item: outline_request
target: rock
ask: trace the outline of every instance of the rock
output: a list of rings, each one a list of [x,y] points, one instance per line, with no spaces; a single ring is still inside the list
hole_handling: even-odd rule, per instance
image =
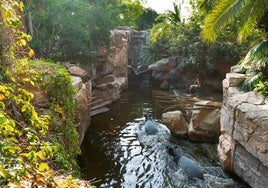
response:
[[[226,76],[226,80],[229,88],[230,87],[234,87],[238,86],[241,82],[245,80],[246,76],[244,74],[234,73],[227,73]]]
[[[90,107],[91,87],[91,83],[90,81],[86,83],[82,85],[82,87],[74,97],[74,98],[77,102],[78,107],[77,105],[76,117],[78,126],[78,130],[80,137],[80,144],[81,144],[84,138],[85,133],[89,126],[90,122],[90,114],[91,110]]]
[[[220,137],[218,148],[218,152],[221,164],[224,169],[235,173],[252,187],[267,187],[268,181],[268,127],[268,102],[265,97],[254,92],[243,92],[236,88],[234,84],[228,84],[231,80],[226,78],[223,82],[224,91],[223,94],[223,102],[221,112],[221,130],[222,134]],[[239,83],[239,80],[234,82]]]
[[[194,108],[197,108],[197,110],[193,110],[190,123],[189,128],[188,136],[190,141],[201,142],[212,142],[216,143],[218,142],[218,138],[220,134],[220,105],[221,103],[214,102],[210,101],[203,101],[195,103]]]
[[[69,73],[73,76],[75,76],[80,77],[83,81],[84,82],[88,80],[88,75],[86,71],[79,67],[75,65],[71,66],[68,68]]]
[[[251,91],[251,92],[244,93],[240,92],[235,94],[229,101],[231,101],[237,104],[242,103],[248,103],[258,105],[264,104],[265,102],[265,97],[262,95],[257,94],[255,91]]]
[[[92,113],[90,115],[92,116],[107,112],[110,110],[108,107],[103,107],[99,108],[90,112]]]
[[[268,177],[268,170],[267,166],[264,166],[263,163],[253,156],[239,144],[237,144],[235,148],[235,151],[233,157],[234,163],[234,167],[233,168],[235,173],[240,177],[252,187],[265,188],[267,187]]]
[[[71,76],[72,83],[73,85],[77,90],[78,91],[82,88],[83,84],[83,82],[81,78],[76,76]]]
[[[173,57],[171,58],[165,58],[158,61],[156,63],[149,66],[148,69],[153,71],[152,74],[152,75],[155,79],[163,81],[167,80],[172,77],[173,77],[174,72],[174,68],[176,68],[178,64],[177,57]]]
[[[96,85],[99,85],[104,84],[110,82],[114,82],[115,80],[115,76],[113,75],[108,75],[106,76],[101,78],[97,78],[95,81]]]
[[[44,92],[46,91],[40,90],[34,90],[30,91],[32,92],[34,96],[33,101],[33,105],[39,109],[38,111],[40,112],[41,109],[49,109],[49,104],[50,104],[48,95],[46,95],[48,94]]]
[[[162,114],[162,120],[165,125],[171,130],[171,132],[175,133],[175,134],[183,137],[187,136],[188,130],[188,124],[185,119],[182,112],[180,111],[171,111]]]
[[[104,68],[105,66],[105,72],[110,72],[116,77],[127,77],[128,65],[128,55],[129,45],[131,38],[131,37],[133,30],[130,28],[118,28],[111,31],[111,44],[109,48],[110,49],[102,49],[102,53],[104,58],[105,58],[105,63]]]
[[[220,162],[222,167],[225,171],[232,172],[233,170],[233,162],[232,153],[234,148],[231,146],[233,146],[232,139],[228,134],[222,134],[219,138],[219,143],[217,149],[218,154]]]

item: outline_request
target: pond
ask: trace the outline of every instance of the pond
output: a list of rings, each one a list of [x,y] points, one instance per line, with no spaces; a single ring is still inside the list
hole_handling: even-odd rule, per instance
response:
[[[144,115],[150,113],[156,122],[161,122],[161,116],[163,112],[163,105],[156,100],[155,90],[151,88],[132,88],[122,94],[119,100],[110,105],[110,111],[105,113],[94,116],[81,147],[82,149],[82,154],[79,159],[82,174],[85,179],[95,181],[96,187],[124,187],[128,188],[143,187],[147,188],[154,187],[176,188],[179,187],[198,187],[202,188],[207,187],[249,187],[233,176],[224,172],[221,168],[218,159],[216,150],[217,144],[196,143],[192,143],[187,140],[177,138],[168,134],[151,135],[147,135],[139,131],[139,122],[143,120]],[[176,146],[179,152],[190,159],[195,161],[199,164],[204,175],[204,179],[192,178],[174,162],[173,158],[167,151],[166,146]]]

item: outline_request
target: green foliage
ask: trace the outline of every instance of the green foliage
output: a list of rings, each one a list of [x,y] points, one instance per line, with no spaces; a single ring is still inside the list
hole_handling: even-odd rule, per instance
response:
[[[169,56],[169,53],[167,49],[169,49],[169,45],[167,40],[163,39],[164,40],[158,40],[158,42],[152,43],[154,42],[149,43],[144,46],[143,47],[142,53],[140,58],[143,60],[150,62],[148,63],[153,63],[160,59],[165,58]]]
[[[19,57],[26,54],[28,49],[27,48],[27,41],[31,40],[31,36],[24,33],[22,29],[21,31],[22,25],[20,18],[21,14],[23,10],[23,4],[21,1],[9,0],[4,1],[0,0],[1,5],[0,10],[1,14],[0,15],[0,55],[1,64],[3,65],[4,64],[8,66],[12,63],[12,61],[15,57]]]
[[[120,21],[118,24],[121,26],[131,26],[135,28],[137,28],[136,21],[141,15],[145,13],[145,11],[140,2],[141,1],[135,0],[123,0],[121,4],[119,4],[119,13]]]
[[[75,161],[76,155],[80,152],[78,144],[78,136],[74,119],[75,103],[73,99],[74,90],[71,83],[70,77],[66,70],[61,66],[40,60],[18,59],[18,57],[24,56],[28,50],[27,42],[32,37],[22,32],[22,23],[20,20],[20,16],[23,6],[22,1],[9,0],[1,1],[0,33],[1,37],[0,92],[0,146],[1,150],[0,155],[0,186],[22,187],[19,182],[23,180],[29,181],[34,186],[45,186],[49,187],[56,186],[53,182],[54,169],[62,169],[67,171],[76,169],[77,165]],[[48,97],[49,106],[47,111],[37,108],[33,104],[33,100],[38,93],[42,93],[44,97]],[[60,88],[61,93],[49,93],[48,87]],[[56,81],[58,83],[53,82],[54,77],[62,77]],[[29,55],[30,57],[35,53],[30,49]],[[64,128],[55,128],[58,126],[66,126]],[[61,88],[58,84],[62,84],[65,88]],[[57,107],[54,102],[59,102]],[[55,131],[56,129],[61,132]]]
[[[252,48],[251,49],[247,54],[244,59],[239,62],[240,68],[241,68],[240,73],[245,73],[247,77],[245,81],[244,81],[242,85],[242,89],[248,91],[256,90],[258,92],[262,94],[267,95],[268,91],[267,82],[268,76],[267,72],[268,68],[268,41],[263,41],[257,45]]]
[[[51,62],[45,62],[41,60],[31,60],[23,59],[17,61],[14,67],[13,77],[8,76],[9,82],[0,85],[0,144],[1,148],[0,161],[0,185],[9,182],[17,181],[34,178],[39,174],[43,176],[52,176],[50,168],[66,171],[76,171],[78,167],[76,163],[76,156],[80,153],[79,144],[79,136],[77,132],[75,121],[75,112],[76,104],[73,98],[74,93],[74,89],[71,83],[70,77],[65,68]],[[35,92],[42,92],[44,96],[48,96],[49,106],[49,111],[41,115],[33,105],[33,100]]]
[[[157,12],[152,9],[148,8],[136,19],[136,21],[137,29],[139,30],[143,30],[150,29],[154,26],[153,25],[157,23],[156,20],[156,19],[158,16]]]
[[[58,64],[51,62],[46,62],[42,60],[29,61],[29,60],[24,59],[19,61],[16,65],[15,71],[14,73],[17,77],[22,78],[23,86],[30,89],[35,90],[34,88],[38,88],[38,90],[44,91],[44,95],[48,97],[51,120],[48,132],[51,136],[50,140],[56,143],[58,149],[59,150],[55,156],[56,166],[59,168],[65,167],[62,169],[69,170],[74,168],[74,171],[77,167],[76,160],[76,156],[80,153],[79,144],[79,136],[76,128],[75,119],[75,115],[76,103],[73,97],[75,93],[74,87],[72,85],[71,79],[69,74],[65,68]]]
[[[204,19],[207,12],[194,4],[195,8],[193,14],[187,22],[173,22],[169,21],[169,14],[165,15],[161,15],[158,19],[162,19],[163,22],[154,26],[152,30],[152,36],[153,46],[160,46],[163,48],[148,48],[152,58],[153,57],[158,54],[162,54],[159,51],[165,52],[166,56],[180,56],[182,59],[178,67],[182,72],[187,72],[188,75],[199,77],[205,77],[208,75],[214,75],[219,73],[217,69],[218,65],[226,63],[230,64],[234,64],[240,60],[241,56],[243,56],[253,43],[252,41],[258,40],[262,37],[258,32],[254,32],[247,41],[241,44],[237,43],[235,39],[236,39],[234,34],[237,29],[237,25],[230,25],[226,30],[222,31],[216,42],[212,44],[202,42],[202,28]],[[212,0],[206,0],[212,5],[216,2]],[[145,57],[151,57],[148,54],[144,54]],[[161,45],[164,40],[166,45]]]
[[[242,0],[219,0],[215,5],[212,10],[207,16],[205,20],[203,32],[203,36],[205,40],[211,41],[215,41],[217,37],[222,31],[222,29],[230,23],[239,23],[238,35],[238,39],[240,42],[244,40],[255,30],[258,25],[259,21],[267,14],[268,10],[268,1],[264,0],[250,0],[246,1]]]
[[[172,11],[168,11],[167,13],[159,15],[156,19],[159,23],[158,23],[155,25],[153,27],[151,31],[151,38],[152,42],[155,42],[162,37],[167,37],[170,35],[172,35],[173,31],[181,22],[180,14],[180,10],[178,6],[174,3],[174,10]]]
[[[50,115],[38,115],[34,107],[31,102],[33,98],[33,94],[22,88],[19,85],[14,78],[11,79],[16,82],[5,83],[0,86],[0,133],[0,144],[1,148],[0,159],[0,166],[2,173],[0,177],[0,186],[8,182],[14,182],[22,180],[22,178],[30,178],[31,176],[35,176],[39,173],[49,175],[49,166],[47,162],[53,158],[53,154],[58,151],[53,142],[46,141],[50,118]]]
[[[94,58],[94,54],[92,57],[92,52],[98,52],[99,48],[105,46],[109,46],[110,42],[110,30],[111,30],[118,26],[126,25],[135,27],[136,19],[145,11],[139,2],[126,0],[122,1],[116,0],[89,0],[71,1],[67,0],[41,1],[25,0],[26,11],[27,15],[26,19],[28,24],[28,31],[33,34],[33,39],[30,44],[33,49],[35,50],[38,57],[49,58],[54,60],[67,61],[72,61],[86,63],[93,63],[89,60]]]

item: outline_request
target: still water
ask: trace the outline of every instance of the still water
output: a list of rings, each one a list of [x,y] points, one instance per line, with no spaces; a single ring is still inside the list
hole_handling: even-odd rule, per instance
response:
[[[209,187],[213,188],[218,187],[248,187],[237,179],[223,172],[219,164],[215,144],[210,144],[190,143],[189,141],[173,137],[165,132],[157,135],[148,135],[139,130],[139,122],[143,120],[143,116],[148,113],[152,114],[155,121],[161,122],[161,117],[164,107],[154,96],[154,90],[149,88],[141,89],[130,89],[121,95],[121,99],[117,101],[110,106],[110,111],[93,117],[82,146],[82,155],[79,160],[82,173],[85,179],[94,180],[97,187],[132,188],[142,187],[146,188],[155,187],[159,188],[200,187],[200,188]],[[199,163],[204,175],[204,179],[192,178],[176,165],[172,157],[167,152],[166,145],[173,146],[177,146],[178,151],[183,155]]]

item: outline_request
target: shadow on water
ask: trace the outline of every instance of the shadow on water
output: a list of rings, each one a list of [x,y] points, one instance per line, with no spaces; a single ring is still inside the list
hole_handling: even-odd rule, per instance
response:
[[[160,122],[162,111],[161,105],[155,99],[153,95],[153,90],[149,88],[141,89],[130,89],[122,94],[121,99],[117,101],[110,106],[111,110],[107,113],[94,116],[82,145],[82,154],[79,158],[80,165],[82,173],[85,179],[98,181],[95,185],[99,187],[124,187],[128,188],[143,187],[163,187],[167,188],[186,187],[247,187],[244,183],[227,175],[220,167],[217,156],[215,144],[203,144],[191,143],[186,140],[179,140],[166,133],[155,135],[148,135],[139,128],[139,122],[143,120],[143,116],[148,113],[152,114],[155,121]],[[189,158],[198,162],[204,174],[204,179],[191,178],[181,169],[175,163],[173,159],[167,152],[166,147],[168,145],[177,146],[180,153]]]

